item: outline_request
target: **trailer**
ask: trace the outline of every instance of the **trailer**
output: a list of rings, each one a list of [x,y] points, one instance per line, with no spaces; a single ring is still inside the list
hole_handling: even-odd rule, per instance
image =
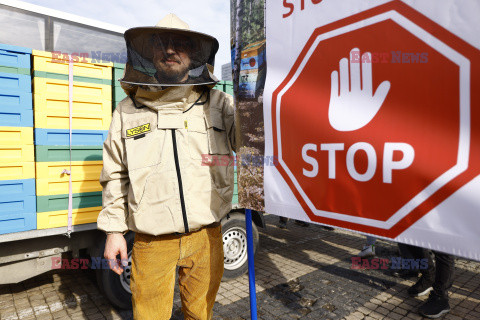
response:
[[[112,94],[104,100],[110,102],[110,116],[116,105],[125,96],[117,80],[123,74],[126,52],[123,36],[124,28],[13,0],[0,0],[0,15],[10,30],[0,34],[0,60],[0,79],[3,72],[16,77],[14,83],[23,83],[25,94],[14,88],[5,87],[0,80],[0,109],[2,102],[1,98],[14,95],[24,104],[17,110],[9,107],[10,116],[6,121],[23,119],[10,125],[0,124],[0,138],[1,143],[10,143],[8,150],[21,150],[22,156],[14,161],[0,165],[1,172],[12,173],[12,180],[0,179],[0,284],[16,283],[61,267],[63,258],[70,256],[75,259],[87,258],[87,267],[95,269],[98,284],[101,290],[115,306],[126,309],[131,308],[130,275],[130,264],[120,276],[102,264],[106,235],[98,229],[95,222],[101,207],[101,191],[97,186],[101,164],[101,146],[108,128],[108,114],[103,111],[95,114],[96,123],[103,126],[97,130],[80,121],[87,127],[74,131],[72,147],[64,147],[68,139],[68,131],[60,127],[65,121],[65,111],[60,105],[65,99],[61,92],[54,100],[59,104],[53,105],[39,91],[48,91],[47,86],[65,89],[65,73],[58,69],[33,70],[30,66],[36,57],[40,61],[45,52],[61,59],[62,55],[76,53],[80,59],[85,58],[86,69],[95,64],[95,70],[102,72],[94,77],[81,73],[74,73],[74,82],[83,90],[91,86],[100,94]],[[223,280],[228,281],[245,273],[248,269],[247,262],[246,237],[244,209],[234,204],[232,210],[222,222],[225,270]],[[73,184],[74,222],[69,232],[67,225],[67,212],[68,194],[65,190],[65,177],[51,177],[52,168],[64,166],[67,161],[60,161],[71,148],[83,176],[82,183]],[[265,227],[262,212],[253,212],[255,248],[259,240],[257,227]],[[134,237],[134,233],[130,232],[125,235],[130,261]],[[231,91],[231,83],[220,83],[217,88],[224,91]],[[38,94],[29,92],[25,81],[33,83]],[[238,201],[238,191],[235,183],[234,202]],[[10,141],[13,131],[20,142]],[[104,73],[108,68],[110,75]],[[36,108],[41,105],[42,110]]]

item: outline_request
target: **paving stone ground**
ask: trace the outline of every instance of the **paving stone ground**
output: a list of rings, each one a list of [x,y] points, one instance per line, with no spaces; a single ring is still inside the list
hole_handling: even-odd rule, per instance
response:
[[[410,298],[406,291],[417,279],[400,279],[392,276],[390,270],[360,270],[352,269],[351,257],[355,255],[364,244],[366,238],[357,234],[340,230],[329,231],[315,225],[303,228],[290,221],[287,230],[279,229],[276,225],[279,218],[266,215],[267,229],[260,229],[260,247],[255,258],[258,318],[267,320],[274,319],[423,319],[415,311],[426,298]],[[94,273],[90,270],[53,270],[47,273],[17,284],[0,286],[0,320],[87,319],[132,319],[132,311],[116,310],[100,292],[97,286]],[[442,319],[480,319],[480,263],[457,258],[454,284],[450,294],[451,312]],[[233,320],[250,319],[248,288],[248,275],[221,284],[214,310],[214,320]],[[396,244],[388,241],[377,241],[377,257],[389,259],[398,255]],[[171,318],[177,320],[183,319],[180,308],[181,304],[177,288]]]

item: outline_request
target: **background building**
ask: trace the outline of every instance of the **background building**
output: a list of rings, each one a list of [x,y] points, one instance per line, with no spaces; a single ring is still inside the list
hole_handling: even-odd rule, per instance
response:
[[[221,66],[221,72],[222,70],[221,76],[221,80],[226,81],[232,81],[232,70],[231,63],[226,63]]]

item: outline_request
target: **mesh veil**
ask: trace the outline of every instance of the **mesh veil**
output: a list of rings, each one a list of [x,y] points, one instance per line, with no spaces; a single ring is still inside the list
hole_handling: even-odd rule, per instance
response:
[[[138,85],[148,86],[152,91],[157,87],[167,86],[215,84],[219,80],[212,74],[215,55],[218,50],[218,41],[214,38],[205,34],[188,30],[172,28],[152,27],[131,28],[125,32],[125,37],[127,49],[127,62],[124,75],[120,81],[122,86],[126,91]]]

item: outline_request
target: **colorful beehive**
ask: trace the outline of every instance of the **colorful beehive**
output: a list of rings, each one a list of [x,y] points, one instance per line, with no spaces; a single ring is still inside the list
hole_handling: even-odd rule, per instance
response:
[[[113,97],[112,95],[113,103],[113,110],[115,109],[119,102],[123,100],[127,95],[121,87],[120,83],[118,80],[122,78],[123,78],[124,71],[125,67],[125,64],[119,63],[114,63],[113,70]]]
[[[68,214],[68,210],[59,210],[61,211],[42,212],[38,212],[37,215],[38,220],[37,223],[37,229],[45,229],[59,227],[63,227],[67,225]],[[96,222],[98,215],[102,208],[101,205],[97,207],[93,207],[77,209],[72,209],[72,224],[75,225]]]
[[[231,81],[220,81],[215,85],[214,89],[216,89],[222,91],[231,95],[233,95],[233,82]]]
[[[30,75],[31,71],[31,56],[32,50],[28,48],[19,47],[10,45],[0,44],[0,72],[19,74]]]
[[[31,49],[14,46],[0,44],[0,234],[31,230],[36,228],[35,166],[34,161],[33,118],[32,97],[30,69]]]
[[[111,120],[113,91],[112,80],[113,63],[93,63],[89,58],[81,58],[73,63],[73,78],[72,105],[70,110],[69,73],[69,63],[54,54],[33,50],[33,57],[33,99],[35,119],[35,142],[37,203],[37,228],[41,229],[68,226],[68,212],[69,192],[72,192],[72,221],[73,225],[95,222],[102,206],[101,187],[99,180],[102,164],[102,145],[107,135]],[[71,171],[72,186],[70,191],[70,177],[66,171]],[[72,125],[71,139],[70,137],[70,116]]]
[[[66,146],[70,145],[70,138],[68,129],[47,129],[35,128],[35,145],[50,146]],[[102,146],[103,142],[107,138],[108,131],[96,130],[72,130],[71,146]]]
[[[35,179],[0,180],[0,234],[31,230],[36,228],[36,208],[35,185]]]
[[[33,50],[33,80],[34,96],[33,101],[35,113],[35,145],[69,145],[69,117],[70,113],[69,100],[69,63],[60,56],[55,53]],[[78,145],[101,145],[107,133],[111,120],[112,90],[112,71],[113,63],[92,63],[92,59],[80,58],[73,65],[72,124],[72,139],[77,141],[71,143]]]
[[[73,73],[74,81],[78,81],[92,83],[96,83],[111,84],[113,63],[109,62],[94,62],[88,58],[79,57],[73,59]],[[36,50],[32,50],[33,62],[33,73],[38,75],[34,77],[54,78],[63,77],[62,80],[68,80],[69,68],[69,64],[67,60],[64,60],[64,57],[55,53]]]
[[[234,173],[234,188],[233,193],[232,204],[238,204],[238,179],[237,181],[238,174],[237,169],[235,166]]]
[[[262,89],[264,85],[266,77],[265,40],[256,42],[246,46],[241,53],[240,77],[239,82],[239,96],[243,98],[256,98],[262,94]]]
[[[19,127],[33,127],[32,93],[31,88],[30,63],[31,49],[24,48],[0,44],[0,126]]]
[[[37,196],[37,224],[39,229],[66,226],[68,217],[69,176],[64,170],[70,170],[70,161],[52,161],[40,162],[37,158],[36,166],[37,178],[36,176]],[[96,159],[100,158],[101,147],[96,147],[100,150],[94,150],[93,154],[97,153],[97,156],[90,155],[85,156],[89,152],[79,149],[71,151],[77,151],[75,158],[84,158],[84,161],[71,161],[72,189],[72,206],[74,214],[82,214],[82,212],[89,212],[88,217],[78,217],[73,220],[73,224],[95,222],[102,205],[101,196],[102,189],[99,180],[100,173],[102,169],[102,161],[90,161],[90,159]],[[37,154],[42,153],[42,160],[51,159],[57,160],[58,157],[63,157],[62,151],[58,154],[53,154],[58,150],[51,147],[47,150],[40,151],[37,145]],[[54,226],[48,223],[53,214],[56,217]],[[62,224],[58,224],[59,216],[63,216]],[[92,210],[96,210],[96,216],[91,215]]]
[[[68,129],[70,112],[69,103],[69,84],[68,80],[58,79],[48,72],[40,73],[34,71],[35,78],[33,80],[34,91],[35,123],[35,128],[54,129]],[[73,85],[72,108],[71,112],[72,116],[72,130],[108,130],[111,120],[111,108],[112,86],[109,84],[101,84],[93,82],[77,81],[74,78]],[[36,76],[39,74],[47,75],[47,78]],[[34,56],[34,68],[36,67],[35,62],[37,57]],[[51,66],[43,63],[39,66]]]

